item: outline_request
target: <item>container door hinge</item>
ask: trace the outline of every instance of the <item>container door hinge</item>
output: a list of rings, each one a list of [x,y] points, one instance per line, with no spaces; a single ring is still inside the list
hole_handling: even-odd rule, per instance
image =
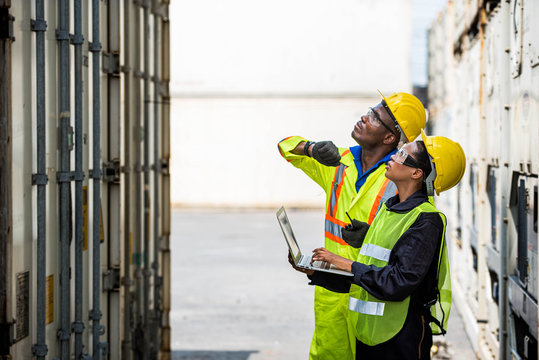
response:
[[[120,75],[121,68],[120,66],[119,53],[117,52],[108,53],[103,51],[102,54],[102,64],[103,72],[108,74],[111,75]]]
[[[162,251],[166,251],[170,249],[170,244],[169,237],[164,235],[164,236],[159,237],[159,250]]]
[[[168,159],[160,159],[159,164],[159,168],[161,173],[167,175],[169,174],[169,164]]]
[[[7,39],[12,41],[13,42],[15,41],[15,37],[13,35],[13,23],[15,19],[10,13],[9,15],[9,8],[0,8],[0,39]]]
[[[2,342],[2,346],[3,348],[7,347],[8,348],[16,342],[14,334],[14,332],[16,320],[12,319],[14,321],[0,324],[0,341]]]
[[[121,168],[119,159],[114,159],[109,162],[103,163],[103,181],[112,183],[119,184],[120,180],[120,178]]]
[[[154,1],[153,3],[152,1],[152,6],[151,10],[153,14],[158,16],[162,18],[163,21],[168,21],[169,19],[169,5],[165,3],[160,3],[156,1]]]
[[[120,269],[118,268],[110,268],[103,273],[103,290],[106,291],[119,291],[120,289],[121,282],[120,281]]]
[[[169,83],[166,81],[159,81],[157,82],[158,88],[158,94],[163,97],[163,98],[168,99],[170,95],[169,88]],[[167,103],[167,104],[169,103],[164,100],[163,99],[163,103]]]

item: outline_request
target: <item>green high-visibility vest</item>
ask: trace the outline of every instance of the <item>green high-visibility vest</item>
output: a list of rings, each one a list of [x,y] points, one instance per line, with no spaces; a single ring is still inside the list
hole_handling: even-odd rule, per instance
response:
[[[449,266],[445,237],[446,218],[431,203],[425,202],[405,214],[388,211],[386,205],[383,205],[371,226],[367,234],[359,255],[357,261],[364,264],[379,267],[387,266],[392,249],[404,232],[408,230],[422,212],[439,213],[444,225],[438,261],[438,289],[439,293],[437,301],[431,308],[431,315],[442,325],[443,329],[434,323],[430,323],[433,334],[438,334],[447,328],[447,322],[451,305],[451,288]],[[365,344],[372,346],[382,343],[392,338],[402,329],[409,309],[410,297],[398,302],[380,300],[369,293],[360,286],[353,284],[350,289],[349,300],[349,320],[358,340]]]

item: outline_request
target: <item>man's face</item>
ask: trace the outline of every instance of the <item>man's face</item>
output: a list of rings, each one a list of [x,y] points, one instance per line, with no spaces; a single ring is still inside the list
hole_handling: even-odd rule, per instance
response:
[[[360,120],[355,125],[351,135],[356,142],[363,147],[370,147],[380,145],[386,135],[390,133],[387,128],[388,128],[395,132],[395,127],[393,122],[383,105],[380,103],[373,108],[366,114],[361,116]]]

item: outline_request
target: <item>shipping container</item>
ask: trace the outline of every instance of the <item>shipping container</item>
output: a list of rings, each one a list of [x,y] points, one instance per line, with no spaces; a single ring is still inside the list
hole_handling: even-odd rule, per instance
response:
[[[44,358],[143,359],[170,358],[170,262],[169,239],[170,232],[169,123],[169,31],[168,0],[116,1],[87,1],[1,0],[0,133],[0,325],[0,357],[16,359]]]
[[[412,15],[412,1],[384,0],[370,1],[342,0],[337,4],[331,0],[279,0],[265,1],[239,0],[198,0],[194,1],[173,1],[170,6],[176,20],[172,23],[174,72],[171,84],[173,144],[172,175],[172,205],[179,208],[224,207],[238,208],[278,208],[284,203],[294,206],[318,208],[325,203],[325,194],[315,182],[305,182],[305,175],[293,167],[285,167],[275,145],[286,136],[299,135],[314,140],[331,140],[339,146],[345,147],[357,145],[350,135],[359,118],[381,99],[377,89],[387,95],[397,91],[412,92],[412,77],[411,54],[422,49],[413,42],[412,31],[417,26]],[[391,39],[391,56],[371,56],[384,50],[380,39]],[[385,21],[378,21],[382,13]]]
[[[459,186],[442,196],[437,204],[447,214],[453,288],[453,301],[463,315],[465,329],[480,359],[537,359],[538,345],[538,275],[537,248],[539,145],[539,56],[539,5],[537,1],[508,0],[474,1],[460,0],[449,2],[429,31],[429,129],[432,134],[447,136],[461,143],[466,154],[467,170]]]

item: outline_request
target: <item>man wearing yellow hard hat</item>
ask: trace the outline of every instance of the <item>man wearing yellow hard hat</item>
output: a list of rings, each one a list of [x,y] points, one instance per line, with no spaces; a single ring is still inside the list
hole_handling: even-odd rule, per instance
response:
[[[313,142],[299,136],[287,137],[278,144],[281,155],[294,166],[300,169],[324,189],[326,194],[325,241],[324,246],[332,252],[348,259],[356,260],[359,250],[345,227],[349,221],[349,216],[362,222],[370,224],[383,203],[396,194],[396,186],[384,176],[385,166],[395,152],[400,141],[404,142],[413,141],[420,133],[426,122],[425,110],[419,99],[410,94],[401,92],[387,97],[382,96],[382,101],[367,112],[353,127],[351,135],[358,145],[349,148],[337,147],[330,141]],[[310,359],[335,360],[355,359],[355,338],[353,330],[347,328],[347,294],[341,294],[316,286],[314,304],[315,312],[315,329],[310,350]]]
[[[330,274],[309,270],[308,274],[313,283],[331,290],[348,294],[348,319],[357,340],[356,359],[430,359],[430,348],[432,344],[432,334],[445,334],[451,303],[451,290],[449,266],[445,237],[446,219],[429,200],[427,196],[450,189],[462,179],[466,165],[464,152],[458,143],[442,136],[428,136],[422,131],[422,140],[408,143],[392,156],[386,167],[386,177],[396,184],[399,193],[384,204],[368,229],[356,262],[333,253],[324,248],[318,248],[313,251],[312,261],[326,261],[341,269],[353,272],[353,277]]]

